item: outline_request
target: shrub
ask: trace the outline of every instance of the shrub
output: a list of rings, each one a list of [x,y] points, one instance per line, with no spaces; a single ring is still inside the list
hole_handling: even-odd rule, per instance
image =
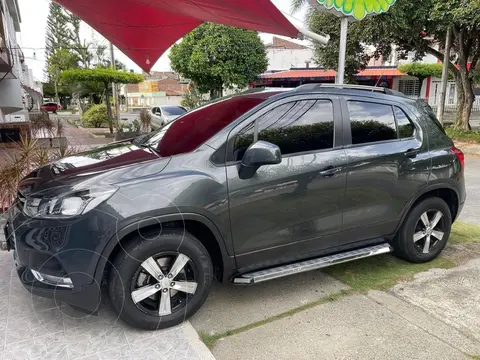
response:
[[[71,147],[68,143],[64,144],[57,150],[41,147],[36,139],[32,138],[21,138],[20,142],[16,143],[13,153],[7,155],[6,161],[0,166],[0,213],[5,207],[9,207],[13,202],[17,194],[17,187],[20,180],[36,168],[42,166],[62,157],[70,155],[78,151],[76,148]]]
[[[85,112],[83,114],[81,118],[82,120],[82,125],[86,127],[98,128],[105,127],[108,123],[107,108],[105,104],[98,104],[100,105],[95,105]]]
[[[454,140],[467,142],[472,143],[480,143],[480,130],[466,130],[461,128],[455,127],[452,126],[445,129],[446,132],[448,136]]]

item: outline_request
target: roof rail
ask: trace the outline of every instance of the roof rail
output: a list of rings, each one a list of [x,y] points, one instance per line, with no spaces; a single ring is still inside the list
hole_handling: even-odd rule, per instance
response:
[[[318,90],[322,88],[332,88],[356,90],[360,90],[374,92],[382,93],[391,95],[404,96],[401,92],[394,90],[382,87],[371,86],[350,84],[335,84],[313,83],[311,84],[307,84],[298,86],[295,90]]]

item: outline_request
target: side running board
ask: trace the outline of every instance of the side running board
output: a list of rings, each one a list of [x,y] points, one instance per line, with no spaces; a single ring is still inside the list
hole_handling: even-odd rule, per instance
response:
[[[253,284],[287,276],[299,273],[305,272],[322,268],[337,264],[377,255],[389,253],[393,250],[388,243],[368,247],[327,256],[276,267],[243,274],[234,278],[233,283],[236,284]]]

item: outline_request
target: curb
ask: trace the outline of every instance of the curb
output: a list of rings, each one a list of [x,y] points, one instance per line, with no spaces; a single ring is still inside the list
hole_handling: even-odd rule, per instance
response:
[[[198,334],[189,321],[186,321],[180,326],[185,334],[187,339],[201,360],[215,360],[215,358],[211,352],[208,348],[200,339]]]

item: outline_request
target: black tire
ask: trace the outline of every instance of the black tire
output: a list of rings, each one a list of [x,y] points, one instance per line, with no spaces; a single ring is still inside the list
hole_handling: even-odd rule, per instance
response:
[[[160,329],[173,326],[181,323],[193,315],[204,304],[209,292],[213,277],[213,266],[208,252],[198,239],[188,233],[181,230],[168,230],[161,233],[142,234],[126,245],[116,258],[110,272],[108,282],[109,296],[113,306],[122,320],[137,328],[152,330]],[[146,300],[150,305],[155,304],[155,300],[150,298],[140,301],[136,304],[132,298],[135,289],[138,284],[138,272],[145,270],[141,265],[144,260],[172,253],[172,259],[178,258],[180,253],[190,258],[186,266],[195,274],[196,289],[193,294],[177,292],[186,296],[183,302],[179,301],[182,306],[175,310],[171,307],[171,314],[160,316],[158,312],[143,305]],[[149,280],[151,285],[157,281],[152,275]],[[160,305],[163,288],[157,295]],[[163,266],[162,271],[166,274],[171,270],[163,271]],[[169,299],[174,299],[172,294]],[[186,274],[187,270],[182,269]]]
[[[442,251],[445,247],[450,234],[452,221],[450,209],[443,199],[436,197],[432,197],[424,200],[415,205],[410,211],[392,244],[394,248],[394,254],[403,259],[413,263],[423,263],[428,262],[436,258]],[[430,226],[438,212],[442,214],[441,218],[433,229],[429,226],[425,226],[421,218],[423,214],[427,214]],[[430,235],[430,242],[426,244],[428,233],[433,233],[438,236]],[[439,230],[444,235],[438,240]],[[427,234],[422,238],[416,240],[416,238],[421,236]]]

